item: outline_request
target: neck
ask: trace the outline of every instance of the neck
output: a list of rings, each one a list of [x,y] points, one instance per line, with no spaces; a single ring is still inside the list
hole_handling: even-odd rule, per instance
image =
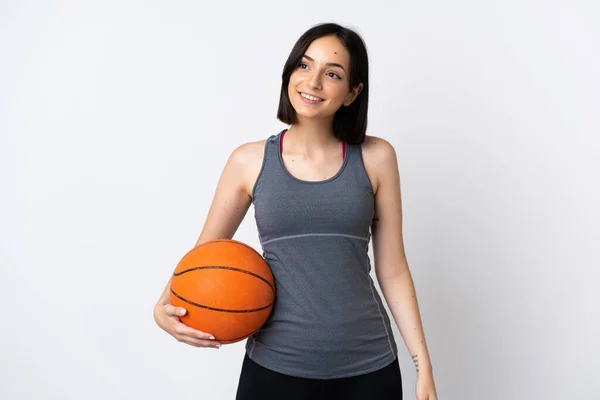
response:
[[[333,118],[327,121],[311,119],[306,119],[298,116],[296,123],[291,126],[285,136],[291,138],[295,146],[304,149],[325,148],[333,145],[337,145],[340,141],[334,136],[333,127]]]

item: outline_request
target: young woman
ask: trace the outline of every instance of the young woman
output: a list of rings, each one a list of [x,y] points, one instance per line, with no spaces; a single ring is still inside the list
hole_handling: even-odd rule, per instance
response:
[[[376,276],[388,305],[417,368],[417,400],[436,400],[437,396],[412,279],[404,252],[399,174],[395,150],[386,140],[366,135],[368,96],[368,57],[363,41],[356,32],[335,24],[322,24],[309,29],[296,43],[284,67],[278,118],[291,127],[260,141],[243,144],[234,150],[224,168],[208,216],[196,245],[218,238],[232,238],[252,203],[255,207],[255,216],[263,253],[276,278],[277,298],[273,311],[265,325],[248,339],[236,399],[318,400],[353,399],[401,400],[402,380],[390,321],[369,273],[371,266],[367,251],[372,236]],[[220,347],[211,335],[185,326],[179,319],[186,310],[169,304],[168,284],[155,307],[155,319],[158,325],[181,342],[200,347]]]

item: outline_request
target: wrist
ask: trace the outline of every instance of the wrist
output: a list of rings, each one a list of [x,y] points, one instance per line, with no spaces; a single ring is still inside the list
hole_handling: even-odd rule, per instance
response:
[[[432,377],[433,375],[433,368],[430,362],[420,362],[418,367],[417,368],[417,377]]]
[[[431,362],[429,356],[427,349],[423,349],[411,356],[412,360],[417,371],[417,372],[423,370],[431,370],[432,368]]]

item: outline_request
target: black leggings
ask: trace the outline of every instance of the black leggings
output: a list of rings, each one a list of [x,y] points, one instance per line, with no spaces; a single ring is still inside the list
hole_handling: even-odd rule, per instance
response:
[[[352,377],[332,379],[314,379],[295,377],[279,373],[266,368],[251,360],[246,353],[244,358],[237,391],[236,400],[402,400],[402,382],[399,364],[397,359],[382,369],[369,373]]]

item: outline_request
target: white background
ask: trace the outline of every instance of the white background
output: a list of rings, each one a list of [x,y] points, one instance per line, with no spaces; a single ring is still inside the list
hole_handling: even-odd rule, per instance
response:
[[[0,1],[0,264],[1,268],[0,399],[234,399],[245,341],[213,351],[180,344],[155,325],[151,311],[176,263],[194,244],[202,228],[221,169],[232,149],[245,142],[263,139],[285,127],[275,119],[282,67],[297,38],[315,23],[334,21],[356,29],[365,39],[370,55],[371,96],[368,134],[383,137],[396,147],[401,175],[406,249],[417,291],[440,400],[592,399],[598,396],[599,347],[600,147],[600,4],[595,1],[344,1],[261,2],[251,1]],[[415,371],[396,327],[406,399],[414,399]],[[252,207],[234,238],[259,248]]]

